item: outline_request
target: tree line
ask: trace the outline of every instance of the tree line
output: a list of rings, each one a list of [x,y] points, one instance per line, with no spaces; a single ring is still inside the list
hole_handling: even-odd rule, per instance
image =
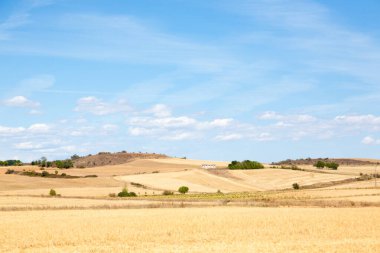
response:
[[[24,164],[19,160],[3,160],[5,161],[0,161],[0,166],[20,166]]]
[[[42,157],[41,159],[37,160],[31,162],[31,165],[36,165],[41,167],[44,168],[54,167],[62,169],[66,169],[74,167],[73,161],[70,159],[60,160],[48,161],[46,157]]]

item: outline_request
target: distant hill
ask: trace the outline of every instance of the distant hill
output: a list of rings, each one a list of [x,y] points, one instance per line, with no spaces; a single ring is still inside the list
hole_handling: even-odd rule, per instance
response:
[[[361,159],[351,158],[353,159],[347,158],[307,158],[305,159],[289,159],[282,161],[272,163],[272,164],[277,165],[312,165],[316,163],[317,161],[334,162],[339,164],[340,165],[353,166],[374,165],[375,165],[378,160],[370,159]]]
[[[169,157],[163,154],[147,153],[130,153],[124,151],[115,153],[105,152],[100,152],[95,155],[90,155],[73,159],[74,167],[80,168],[99,167],[97,166],[114,165],[122,164],[138,159],[154,159],[167,158]]]

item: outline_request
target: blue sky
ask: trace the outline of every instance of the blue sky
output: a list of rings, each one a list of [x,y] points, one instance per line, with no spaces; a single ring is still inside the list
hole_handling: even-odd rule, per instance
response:
[[[250,159],[267,162],[290,158],[313,157],[380,157],[380,56],[379,1],[243,0],[239,1],[163,0],[119,1],[75,0],[38,0],[12,1],[2,0],[0,7],[0,159],[18,158],[27,161],[45,156],[51,159],[65,158],[75,153],[82,155],[104,151],[129,151],[154,152],[199,159],[232,160]]]

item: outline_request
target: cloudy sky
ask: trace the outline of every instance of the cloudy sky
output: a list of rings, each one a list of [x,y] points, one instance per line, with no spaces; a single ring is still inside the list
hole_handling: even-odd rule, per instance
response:
[[[380,2],[376,0],[351,1],[337,0],[208,0],[106,0],[27,0],[23,1],[1,0],[0,8],[0,159],[20,159],[27,161],[45,156],[51,159],[65,158],[75,153],[82,155],[104,151],[117,151],[154,152],[197,159],[233,160],[250,159],[268,162],[289,158],[316,157],[380,157],[380,33],[379,24]]]

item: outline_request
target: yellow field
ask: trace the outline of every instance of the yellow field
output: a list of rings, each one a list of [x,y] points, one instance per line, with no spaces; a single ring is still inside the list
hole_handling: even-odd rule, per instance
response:
[[[97,178],[78,178],[72,179],[32,177],[17,175],[5,175],[6,167],[0,168],[0,195],[31,195],[38,196],[47,194],[52,187],[62,196],[83,197],[104,197],[111,193],[118,193],[122,187],[127,186],[129,190],[135,192],[139,195],[154,195],[161,194],[163,190],[176,191],[180,186],[185,185],[189,187],[191,192],[206,192],[211,193],[219,190],[223,192],[245,192],[287,189],[291,188],[293,183],[297,183],[302,186],[341,180],[355,177],[362,173],[368,173],[373,172],[374,166],[341,167],[336,171],[322,171],[310,166],[300,166],[311,171],[304,171],[268,168],[268,164],[264,170],[240,171],[223,170],[229,163],[222,162],[168,158],[166,159],[140,159],[125,164],[81,169],[58,170],[59,172],[74,176],[97,175]],[[329,188],[362,188],[373,187],[373,181],[362,181],[333,186]],[[200,169],[200,164],[217,164],[218,170],[208,170]],[[41,171],[35,166],[12,167],[17,171],[26,170],[32,170]],[[147,187],[138,187],[130,183],[138,183]],[[54,174],[56,168],[46,170]]]
[[[342,165],[344,166],[339,166],[338,170],[319,169],[311,165],[301,165],[300,168],[316,171],[316,172],[321,171],[325,173],[335,174],[352,175],[359,175],[360,173],[365,174],[375,174],[376,169],[376,165],[372,165],[354,166],[348,166]],[[377,172],[380,172],[380,164],[377,168]]]
[[[374,167],[343,167],[338,170],[321,173],[317,170],[307,171],[268,168],[251,171],[236,171],[224,170],[228,163],[177,159],[140,159],[126,164],[93,168],[60,170],[59,172],[74,176],[98,175],[96,178],[46,178],[4,174],[7,168],[0,168],[0,252],[278,252],[380,252],[380,188],[374,188],[374,180],[352,182],[321,188],[294,190],[290,188],[294,182],[303,186],[355,178],[359,173],[369,173]],[[138,194],[138,198],[126,198],[108,197],[109,193],[118,193],[124,186]],[[192,194],[163,196],[162,190],[176,191],[180,185],[188,185]],[[200,170],[201,163],[212,163],[218,166],[217,170]],[[63,197],[46,197],[52,187]],[[39,167],[14,167],[15,170],[39,170]],[[55,169],[48,169],[49,173],[54,173]]]
[[[84,210],[3,212],[0,217],[0,252],[167,252],[327,252],[379,252],[380,248],[380,208],[333,209],[329,208],[235,208],[226,208],[152,209],[126,210]]]
[[[216,192],[218,189],[224,192],[251,191],[283,189],[291,188],[293,183],[297,183],[302,186],[325,182],[336,181],[354,177],[349,175],[329,174],[291,170],[277,169],[269,169],[244,171],[239,170],[227,171],[224,176],[219,176],[211,173],[206,170],[198,169],[191,169],[186,171],[182,171],[166,173],[144,174],[122,176],[117,178],[126,182],[135,182],[157,189],[177,190],[180,186],[184,185],[189,186],[191,192]]]

